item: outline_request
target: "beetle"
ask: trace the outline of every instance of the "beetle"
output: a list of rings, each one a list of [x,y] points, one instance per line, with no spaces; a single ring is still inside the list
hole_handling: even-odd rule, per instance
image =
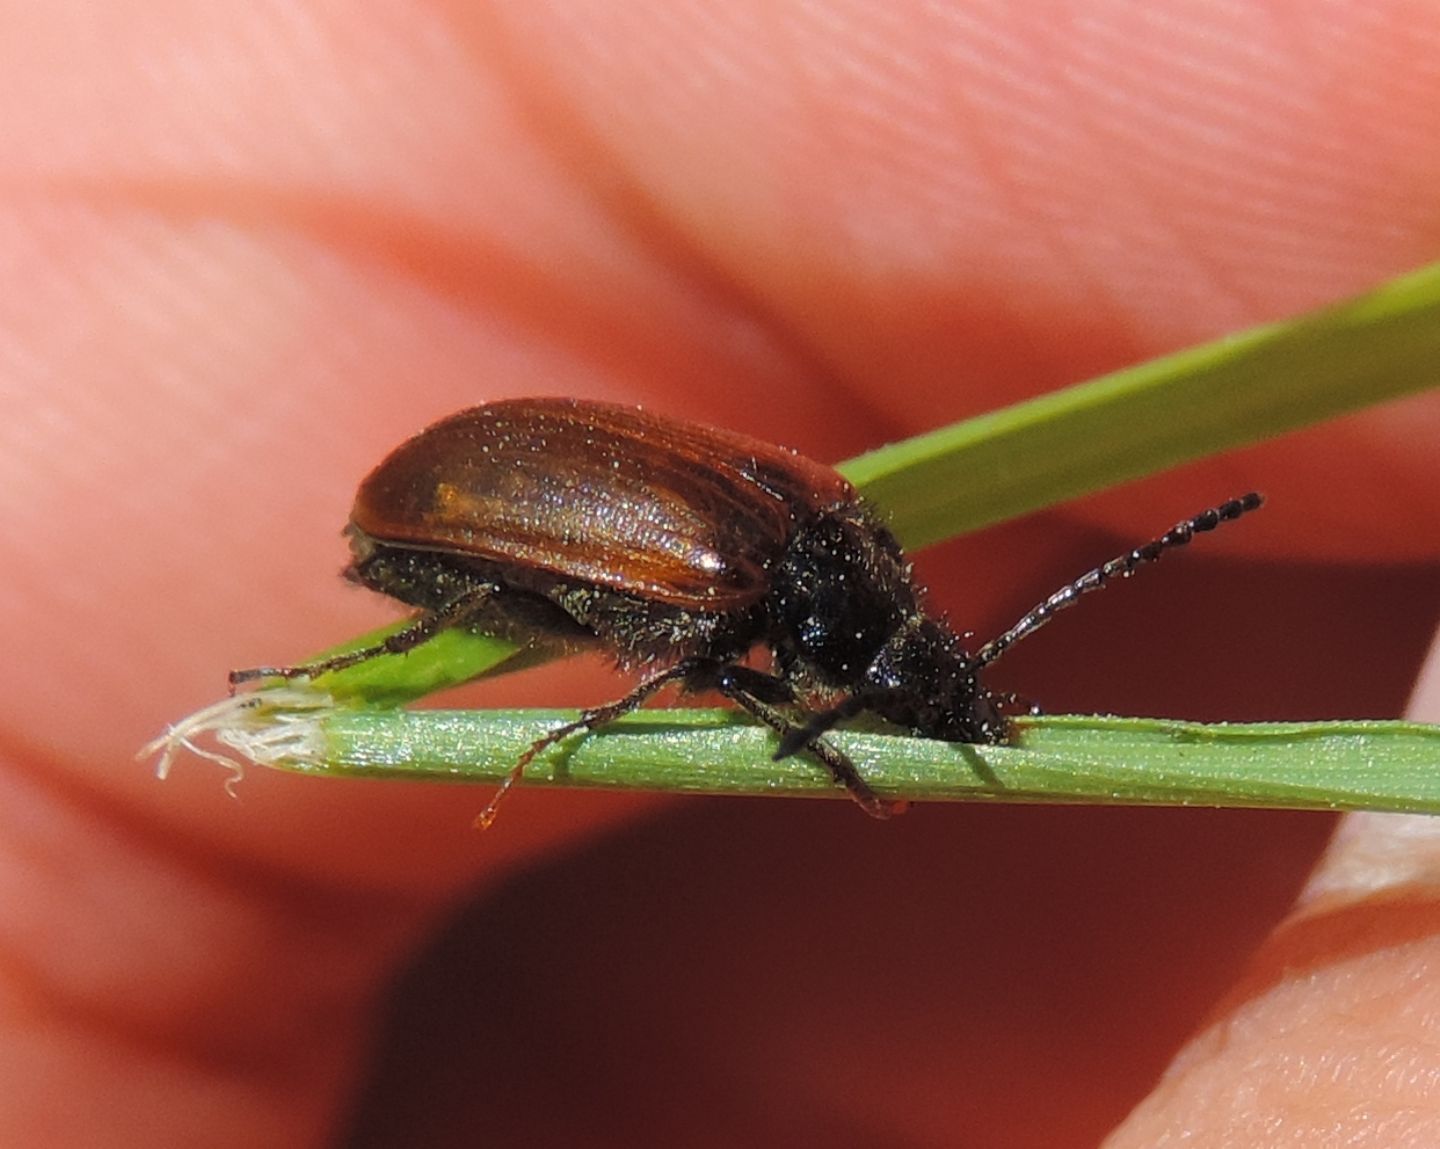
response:
[[[909,561],[883,519],[838,472],[790,450],[743,435],[662,416],[644,409],[576,399],[540,398],[494,401],[444,418],[399,446],[362,481],[346,531],[352,555],[344,577],[419,610],[413,622],[376,645],[304,665],[234,671],[231,686],[258,678],[311,676],[416,647],[445,628],[463,626],[523,643],[604,650],[640,680],[626,695],[551,730],[522,754],[480,820],[487,825],[499,800],[538,754],[575,732],[606,726],[673,682],[688,690],[715,690],[778,734],[777,759],[808,749],[866,812],[884,818],[897,808],[874,792],[849,759],[824,736],[837,724],[867,711],[918,736],[963,743],[1002,743],[1009,734],[1014,697],[987,688],[982,673],[1007,650],[1084,595],[1262,504],[1254,492],[1206,510],[1062,587],[996,638],[971,651],[945,621],[926,612]],[[771,656],[763,670],[745,661],[758,648]]]

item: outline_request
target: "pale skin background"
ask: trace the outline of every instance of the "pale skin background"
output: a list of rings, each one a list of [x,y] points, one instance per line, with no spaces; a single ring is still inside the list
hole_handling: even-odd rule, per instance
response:
[[[1257,1144],[1431,1145],[1440,1142],[1440,832],[1426,820],[1352,817],[1329,852],[1324,815],[933,808],[878,826],[843,802],[706,802],[521,792],[486,836],[467,829],[485,791],[251,775],[233,803],[203,763],[160,785],[131,755],[166,722],[216,697],[229,667],[296,657],[394,616],[334,578],[352,486],[385,450],[434,417],[487,398],[530,393],[628,399],[761,434],[827,459],[1352,293],[1440,254],[1440,15],[1427,3],[969,5],[872,3],[365,4],[11,3],[0,6],[0,520],[8,540],[0,614],[7,651],[0,711],[0,1143],[7,1145],[313,1145],[498,1144],[1088,1145]],[[1400,713],[1435,620],[1440,407],[1421,400],[1187,470],[927,555],[921,572],[959,624],[989,634],[1063,577],[1210,501],[1255,486],[1272,498],[1267,513],[1048,631],[1006,667],[1005,683],[1064,707],[1248,718]],[[482,690],[477,701],[555,704],[613,697],[621,684],[597,665]],[[465,897],[478,899],[396,995],[391,980]],[[363,1087],[377,1009],[395,1000],[379,1081]],[[1412,715],[1440,719],[1440,670],[1413,691]]]

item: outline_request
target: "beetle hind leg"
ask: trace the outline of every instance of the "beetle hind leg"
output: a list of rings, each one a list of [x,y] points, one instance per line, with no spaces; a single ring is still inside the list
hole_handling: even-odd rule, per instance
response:
[[[385,655],[405,653],[421,645],[442,631],[463,623],[474,615],[499,590],[498,586],[487,585],[476,588],[438,609],[424,613],[408,625],[376,644],[336,655],[316,662],[283,667],[265,666],[231,671],[228,677],[231,689],[249,682],[267,678],[295,679],[300,678],[314,678],[322,674],[340,670]]]

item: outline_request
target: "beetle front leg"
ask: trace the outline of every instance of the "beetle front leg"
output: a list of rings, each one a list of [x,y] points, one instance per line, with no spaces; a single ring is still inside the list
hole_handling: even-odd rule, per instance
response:
[[[792,688],[783,680],[748,667],[729,665],[718,667],[709,685],[739,705],[778,734],[783,745],[795,740],[797,750],[803,745],[828,769],[835,780],[865,812],[876,818],[885,819],[905,809],[908,804],[888,801],[876,794],[846,755],[817,735],[808,735],[808,726],[799,726],[773,705],[793,702],[795,698]]]

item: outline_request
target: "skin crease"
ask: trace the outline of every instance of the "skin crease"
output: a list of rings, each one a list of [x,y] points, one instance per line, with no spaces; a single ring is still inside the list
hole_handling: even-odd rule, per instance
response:
[[[1322,816],[932,808],[880,827],[841,803],[664,802],[653,798],[522,792],[484,837],[467,830],[484,791],[250,775],[232,803],[209,768],[186,764],[162,787],[131,756],[162,724],[214,699],[229,668],[305,654],[393,615],[332,578],[353,483],[402,437],[442,414],[499,395],[574,394],[641,402],[789,443],[827,460],[1189,344],[1341,298],[1438,255],[1440,18],[1425,5],[1270,3],[1216,9],[1099,2],[1057,9],[887,4],[366,5],[22,4],[9,2],[0,40],[0,504],[9,539],[0,616],[9,649],[0,716],[0,1144],[250,1145],[375,1144],[598,1144],[1083,1145],[1107,1145],[1436,1144],[1440,835],[1424,820],[1352,817],[1325,854]],[[926,557],[937,606],[988,634],[1065,576],[1214,499],[1255,486],[1272,506],[1073,634],[1132,633],[1128,656],[1026,652],[1014,666],[1068,706],[1172,706],[1196,717],[1308,714],[1339,674],[1399,706],[1434,623],[1439,406],[1415,400],[1160,478]],[[484,941],[464,973],[492,1006],[421,1050],[460,1080],[458,1102],[363,1076],[377,1008],[395,971],[465,896],[485,897],[472,912]],[[582,703],[615,695],[614,677],[584,663],[483,691],[485,705]],[[1432,657],[1410,713],[1440,719],[1440,674]],[[616,988],[574,996],[591,960],[609,954]],[[1231,624],[1229,664],[1184,658]],[[1163,676],[1133,636],[1167,635]],[[628,917],[637,890],[666,910]]]

